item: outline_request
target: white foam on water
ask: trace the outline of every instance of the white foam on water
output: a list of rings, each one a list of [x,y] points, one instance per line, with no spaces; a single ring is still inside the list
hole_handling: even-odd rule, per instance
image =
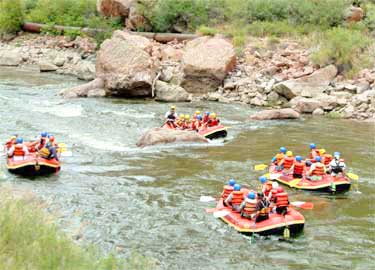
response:
[[[140,113],[137,111],[133,110],[119,111],[105,110],[101,112],[104,113],[108,113],[113,114],[119,116],[123,116],[132,118],[143,119],[151,119],[155,117],[155,113]]]
[[[81,105],[59,105],[53,104],[49,102],[41,102],[43,103],[33,108],[34,113],[35,112],[47,113],[60,117],[77,117],[82,116],[83,112],[83,109]]]

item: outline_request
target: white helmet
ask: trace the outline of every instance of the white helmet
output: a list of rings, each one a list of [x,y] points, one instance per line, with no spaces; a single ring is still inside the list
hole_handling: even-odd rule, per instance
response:
[[[279,184],[278,183],[274,181],[273,183],[272,181],[272,187],[273,189],[277,189],[279,186]]]

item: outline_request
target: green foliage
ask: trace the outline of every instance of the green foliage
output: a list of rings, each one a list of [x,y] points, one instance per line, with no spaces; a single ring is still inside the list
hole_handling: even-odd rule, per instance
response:
[[[373,3],[367,3],[364,7],[365,11],[365,15],[364,22],[365,26],[371,31],[375,31],[375,2]]]
[[[22,4],[20,0],[0,0],[0,34],[14,33],[18,32],[21,28],[23,21],[23,11]]]
[[[93,270],[97,269],[104,270],[137,269],[155,269],[155,265],[154,261],[134,253],[125,265],[113,256],[105,258],[100,258],[99,254],[92,249],[86,250],[76,245],[68,238],[58,232],[56,228],[45,216],[37,203],[32,201],[28,202],[13,198],[8,194],[1,192],[0,211],[0,269],[14,270],[25,269],[52,270],[70,269],[79,270]]]
[[[95,16],[96,12],[96,0],[35,0],[37,1],[34,8],[31,9],[26,17],[30,21],[40,23],[53,23],[57,25],[61,25],[74,26],[82,27],[87,25],[87,17]]]
[[[96,41],[99,46],[104,40],[109,38],[111,37],[114,30],[122,28],[120,19],[118,18],[106,18],[94,16],[89,19],[88,18],[87,25],[89,28],[93,28],[100,29],[100,30],[91,35]]]
[[[214,28],[210,27],[208,27],[203,25],[199,27],[198,32],[199,33],[203,35],[213,36],[218,33],[218,30]]]
[[[313,62],[322,66],[329,64],[335,64],[345,73],[355,71],[360,68],[367,65],[366,57],[366,53],[373,42],[368,36],[362,32],[357,30],[352,30],[339,27],[328,30],[317,37],[316,42],[318,49],[312,56]]]

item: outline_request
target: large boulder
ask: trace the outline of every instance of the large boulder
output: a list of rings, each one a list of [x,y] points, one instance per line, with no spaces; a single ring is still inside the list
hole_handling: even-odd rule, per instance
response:
[[[14,52],[7,50],[3,50],[5,51],[0,51],[0,66],[18,66],[22,61],[21,54],[20,56],[19,52],[14,51]]]
[[[55,71],[59,68],[57,66],[50,62],[46,61],[43,61],[39,62],[39,68],[40,72],[48,72]]]
[[[292,108],[296,110],[301,113],[313,113],[317,108],[321,108],[321,103],[319,100],[311,98],[297,97],[295,97],[289,102]]]
[[[272,89],[280,95],[285,97],[289,100],[297,96],[301,95],[305,97],[314,97],[322,93],[326,90],[330,83],[335,77],[337,74],[337,69],[334,65],[330,65],[324,68],[323,68],[316,71],[312,74],[301,78],[284,81],[274,85]]]
[[[349,22],[358,22],[362,20],[364,16],[364,12],[362,8],[354,6],[351,6],[346,10],[344,15],[345,19]]]
[[[182,85],[189,93],[206,93],[216,91],[217,89],[222,83],[227,74],[234,69],[236,62],[236,58],[235,51],[232,44],[223,38],[215,37],[201,37],[188,42],[185,48],[182,61],[183,65],[184,77]]]
[[[65,98],[89,97],[102,97],[106,95],[106,91],[104,89],[104,82],[102,79],[98,78],[88,83],[84,84],[71,88],[62,90],[59,94],[60,95]]]
[[[97,8],[98,12],[105,16],[112,17],[128,17],[130,9],[130,7],[134,4],[134,0],[98,0],[97,3]]]
[[[180,102],[191,101],[189,93],[186,92],[185,89],[180,86],[171,84],[158,80],[155,84],[156,95],[155,99],[159,101],[172,102]]]
[[[89,61],[82,61],[78,66],[77,64],[76,70],[78,79],[89,81],[95,79],[95,64]]]
[[[142,96],[151,96],[151,87],[156,74],[157,67],[155,66],[151,57],[148,51],[152,43],[148,39],[121,31],[115,31],[111,39],[104,41],[97,55],[96,72],[97,77],[102,78],[106,89],[113,95],[117,95],[129,97]]]
[[[173,130],[161,128],[154,128],[145,133],[140,139],[137,144],[138,147],[142,147],[154,145],[159,144],[164,144],[180,142],[188,142],[203,143],[207,143],[207,139],[200,135],[196,132],[192,131],[178,130]]]
[[[254,114],[250,117],[250,119],[257,120],[267,120],[286,119],[298,119],[300,118],[300,114],[296,111],[290,108],[285,108],[283,109],[278,109],[266,110],[258,112]]]

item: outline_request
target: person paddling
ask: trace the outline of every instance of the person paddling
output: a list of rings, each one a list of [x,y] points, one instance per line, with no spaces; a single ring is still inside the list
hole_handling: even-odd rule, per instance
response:
[[[340,174],[344,174],[346,168],[346,164],[345,164],[343,159],[340,158],[340,154],[339,152],[335,152],[334,155],[334,159],[330,162],[329,166],[329,170],[332,176],[336,177],[336,176]]]
[[[256,211],[257,204],[256,195],[254,192],[250,191],[248,194],[247,198],[243,201],[240,207],[241,211],[241,217],[249,219],[253,219],[256,215],[257,209]]]
[[[172,105],[170,108],[170,109],[165,115],[166,123],[168,126],[172,128],[176,128],[177,127],[175,123],[176,120],[178,116],[177,115],[176,110],[176,106]]]
[[[315,163],[312,164],[308,174],[308,176],[307,178],[313,181],[321,181],[326,172],[326,168],[325,168],[324,164],[321,163],[321,158],[320,156],[316,156],[315,159]]]
[[[258,200],[256,208],[256,213],[255,222],[260,222],[268,219],[269,217],[269,205],[270,207],[269,201],[265,198],[263,193],[258,193],[258,197],[257,195]]]
[[[228,197],[233,191],[234,190],[234,186],[236,183],[235,179],[230,179],[228,182],[228,184],[224,186],[223,191],[221,195],[221,197],[224,201],[224,205],[225,203],[225,201]]]
[[[303,176],[304,169],[305,165],[303,161],[301,156],[296,156],[293,168],[293,178],[297,179],[295,178],[301,179]]]
[[[11,146],[11,147],[8,151],[8,157],[13,157],[13,160],[17,161],[18,160],[23,160],[25,155],[28,155],[29,153],[28,148],[24,143],[22,138],[20,137],[19,136],[16,140],[15,144]]]
[[[232,207],[232,211],[240,213],[240,207],[245,198],[244,195],[243,190],[242,192],[241,187],[239,184],[235,184],[234,186],[234,190],[233,191],[224,202],[224,205]]]
[[[275,196],[276,213],[282,215],[283,215],[287,214],[288,210],[289,202],[288,194],[286,193],[282,187],[278,187],[277,192],[277,193]]]

